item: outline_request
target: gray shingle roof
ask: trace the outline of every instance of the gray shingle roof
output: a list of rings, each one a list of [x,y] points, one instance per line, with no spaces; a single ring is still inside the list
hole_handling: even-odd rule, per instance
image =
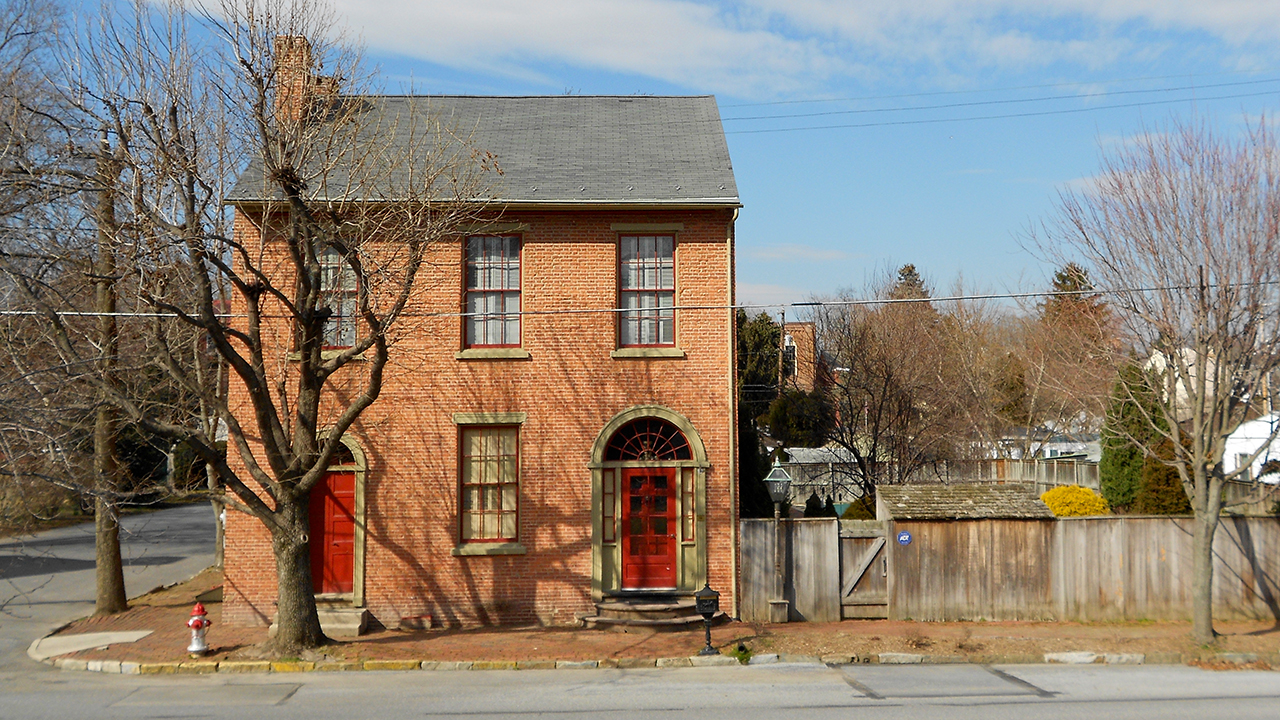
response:
[[[682,205],[738,206],[739,200],[723,129],[714,96],[562,96],[528,97],[431,96],[373,96],[347,99],[362,102],[375,141],[406,143],[410,126],[423,127],[407,118],[431,116],[463,136],[471,136],[476,148],[493,153],[504,175],[496,179],[493,200],[504,203]],[[260,161],[255,160],[240,178],[227,199],[232,203],[266,200]],[[397,193],[385,187],[360,189],[368,198],[383,198]],[[343,187],[344,180],[329,183],[329,187]]]
[[[1032,486],[1012,484],[921,484],[877,487],[877,503],[887,513],[888,517],[897,520],[989,519],[1051,519],[1055,516],[1036,495]]]

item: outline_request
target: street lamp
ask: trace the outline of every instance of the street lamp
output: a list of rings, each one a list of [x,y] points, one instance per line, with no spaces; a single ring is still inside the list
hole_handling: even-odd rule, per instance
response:
[[[698,654],[702,656],[719,655],[718,651],[711,645],[711,626],[714,615],[719,611],[719,593],[711,589],[708,581],[703,588],[694,594],[696,611],[703,616],[706,635],[706,645]]]
[[[770,622],[777,623],[787,622],[789,618],[789,606],[784,597],[784,581],[781,563],[782,552],[781,548],[780,515],[781,504],[788,499],[792,478],[781,465],[779,460],[775,458],[774,466],[764,481],[775,507],[774,520],[774,533],[775,587],[774,600],[770,600]]]

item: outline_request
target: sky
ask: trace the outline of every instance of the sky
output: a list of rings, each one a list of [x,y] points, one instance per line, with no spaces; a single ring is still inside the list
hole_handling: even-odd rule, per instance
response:
[[[956,289],[992,293],[1045,289],[1053,267],[1025,246],[1028,228],[1053,217],[1058,192],[1085,188],[1103,153],[1113,152],[1135,134],[1158,132],[1172,121],[1200,120],[1231,136],[1277,113],[1280,91],[1280,7],[1278,0],[750,0],[736,3],[701,0],[449,0],[335,0],[339,22],[364,44],[387,92],[498,95],[606,94],[714,95],[719,103],[743,208],[737,223],[738,302],[787,303],[847,293],[862,298],[868,285],[905,263],[913,263],[941,295]]]

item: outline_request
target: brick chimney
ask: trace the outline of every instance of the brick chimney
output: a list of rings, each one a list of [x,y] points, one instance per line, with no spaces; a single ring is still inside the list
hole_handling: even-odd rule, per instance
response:
[[[274,39],[274,49],[276,68],[276,82],[275,107],[278,119],[296,122],[302,115],[307,101],[307,95],[312,83],[312,67],[313,61],[310,42],[305,36],[279,35]]]

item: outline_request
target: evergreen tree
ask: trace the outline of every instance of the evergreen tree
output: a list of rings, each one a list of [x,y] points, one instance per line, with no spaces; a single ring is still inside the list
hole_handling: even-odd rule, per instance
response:
[[[1147,457],[1142,467],[1141,482],[1133,504],[1134,511],[1141,514],[1168,515],[1191,515],[1193,511],[1177,469],[1168,463],[1174,456],[1172,443],[1166,439],[1158,447],[1156,456]]]
[[[824,509],[823,503],[815,491],[811,493],[805,503],[805,507],[803,516],[806,518],[812,518],[823,517]]]
[[[1144,454],[1141,448],[1151,444],[1154,434],[1148,417],[1160,417],[1148,378],[1144,378],[1143,370],[1135,363],[1130,363],[1123,368],[1112,392],[1101,434],[1102,453],[1099,466],[1101,493],[1114,510],[1121,512],[1131,510],[1142,483],[1144,463]]]
[[[738,433],[738,459],[739,509],[743,518],[767,518],[773,515],[773,503],[762,480],[769,473],[770,461],[761,445],[756,420],[768,411],[771,404],[778,394],[778,382],[781,328],[768,314],[761,312],[753,318],[740,309],[737,314]]]
[[[830,404],[822,393],[817,391],[790,390],[781,394],[770,406],[768,420],[770,434],[784,446],[801,447],[820,447],[827,442],[835,422],[834,413]]]
[[[1101,294],[1097,293],[1086,268],[1072,262],[1065,265],[1055,272],[1051,288],[1053,292],[1070,294],[1050,295],[1039,306],[1041,322],[1061,333],[1074,335],[1086,344],[1084,350],[1096,352],[1099,344],[1105,342],[1110,335],[1112,322],[1110,309]]]

